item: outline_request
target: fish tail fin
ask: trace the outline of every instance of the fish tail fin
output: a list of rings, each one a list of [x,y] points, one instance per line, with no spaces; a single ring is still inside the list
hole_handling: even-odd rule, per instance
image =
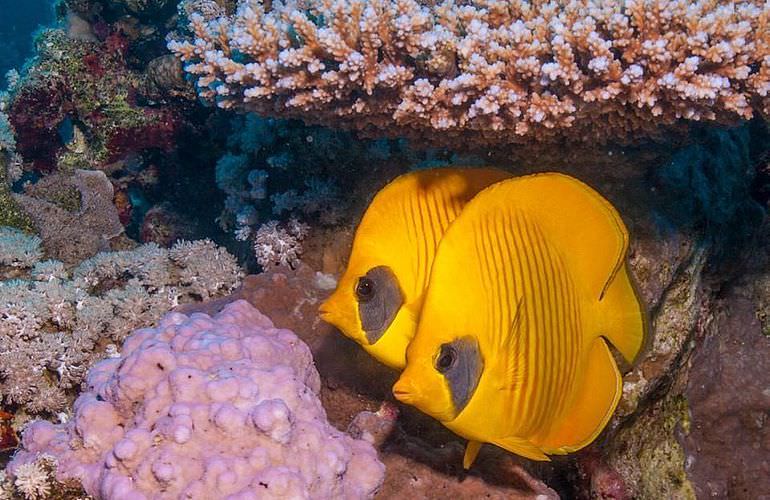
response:
[[[648,323],[646,315],[627,270],[627,265],[623,265],[614,278],[599,301],[600,313],[601,317],[598,334],[606,338],[622,355],[628,363],[632,364],[637,357],[645,342]]]
[[[575,394],[572,399],[572,404],[554,424],[551,431],[538,444],[543,451],[550,454],[563,454],[573,452],[590,444],[599,434],[608,422],[618,403],[622,392],[622,380],[611,352],[604,338],[599,337],[593,341],[578,373],[582,373],[581,379],[577,381]]]

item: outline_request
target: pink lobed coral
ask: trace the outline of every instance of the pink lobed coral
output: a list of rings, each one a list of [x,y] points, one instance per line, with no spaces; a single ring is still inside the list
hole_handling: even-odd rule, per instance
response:
[[[197,78],[200,94],[226,108],[234,106],[273,116],[297,117],[310,122],[354,128],[371,135],[408,136],[452,145],[460,137],[477,145],[555,141],[629,141],[695,120],[731,123],[759,114],[770,115],[770,5],[764,1],[606,0],[536,1],[466,0],[306,0],[269,1],[240,0],[235,14],[217,16],[201,11],[190,15],[193,39],[171,41],[168,47],[186,63],[186,70]]]
[[[242,299],[231,304],[213,318],[207,315],[170,313],[154,328],[139,329],[124,342],[121,357],[104,360],[89,371],[86,391],[76,400],[74,419],[58,426],[42,420],[30,424],[23,434],[23,446],[6,469],[12,478],[22,466],[47,453],[57,460],[57,479],[78,478],[89,495],[107,499],[182,498],[364,498],[373,496],[384,479],[384,468],[370,443],[352,438],[330,426],[317,395],[321,384],[309,349],[292,331],[275,328],[270,320]]]

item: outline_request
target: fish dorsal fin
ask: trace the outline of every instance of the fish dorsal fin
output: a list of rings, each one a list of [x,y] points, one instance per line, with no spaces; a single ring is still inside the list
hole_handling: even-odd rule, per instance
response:
[[[507,172],[492,168],[437,168],[410,172],[399,176],[378,192],[367,209],[356,231],[349,266],[358,267],[358,260],[374,260],[391,268],[401,281],[408,303],[423,293],[422,288],[428,277],[435,249],[449,224],[459,215],[465,204],[484,188],[511,175]]]
[[[603,429],[616,407],[622,392],[622,379],[612,355],[604,338],[595,338],[587,355],[578,371],[581,375],[576,382],[571,404],[559,420],[552,425],[551,430],[544,438],[536,440],[543,450],[551,454],[563,454],[575,451],[591,443]]]
[[[529,459],[539,461],[550,461],[547,455],[537,446],[526,439],[515,437],[507,437],[505,438],[497,439],[491,443],[506,450]]]
[[[628,233],[622,220],[615,208],[597,192],[586,184],[572,177],[558,173],[543,173],[520,177],[500,182],[481,192],[476,198],[486,197],[505,210],[521,211],[539,226],[549,241],[559,248],[566,265],[594,300],[600,300],[622,264],[628,247]]]

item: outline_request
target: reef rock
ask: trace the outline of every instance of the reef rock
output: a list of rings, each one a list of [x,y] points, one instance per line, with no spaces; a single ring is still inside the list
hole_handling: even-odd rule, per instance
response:
[[[767,320],[767,305],[770,301],[770,219],[764,224],[764,233],[754,247],[749,247],[749,265],[739,280],[723,294],[707,336],[694,349],[685,393],[691,413],[690,432],[683,441],[686,458],[686,469],[698,497],[725,498],[757,498],[756,493],[770,493],[770,372],[770,337]]]
[[[270,320],[243,300],[228,305],[213,318],[204,314],[169,313],[155,328],[139,329],[125,341],[120,357],[105,360],[90,370],[86,390],[76,402],[74,419],[58,426],[41,420],[26,427],[22,448],[6,470],[11,476],[42,454],[50,454],[58,461],[57,479],[79,478],[88,494],[101,498],[255,498],[265,496],[287,498],[368,498],[381,486],[385,470],[370,443],[352,438],[330,426],[318,398],[320,380],[309,349],[292,331],[276,328]]]

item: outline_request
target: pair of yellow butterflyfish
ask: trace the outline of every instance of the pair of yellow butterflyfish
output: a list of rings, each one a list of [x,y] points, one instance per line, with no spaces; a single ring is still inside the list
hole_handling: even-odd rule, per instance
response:
[[[452,431],[469,440],[463,462],[469,469],[483,443],[491,443],[532,460],[548,460],[547,454],[566,454],[590,444],[606,425],[621,396],[622,380],[609,343],[630,363],[639,354],[645,335],[645,313],[629,278],[627,267],[628,232],[616,209],[594,189],[569,176],[553,172],[515,177],[499,169],[443,169],[416,171],[396,178],[375,196],[357,228],[348,265],[333,295],[320,306],[321,317],[341,330],[381,362],[402,372],[392,391],[396,398],[439,420]]]

